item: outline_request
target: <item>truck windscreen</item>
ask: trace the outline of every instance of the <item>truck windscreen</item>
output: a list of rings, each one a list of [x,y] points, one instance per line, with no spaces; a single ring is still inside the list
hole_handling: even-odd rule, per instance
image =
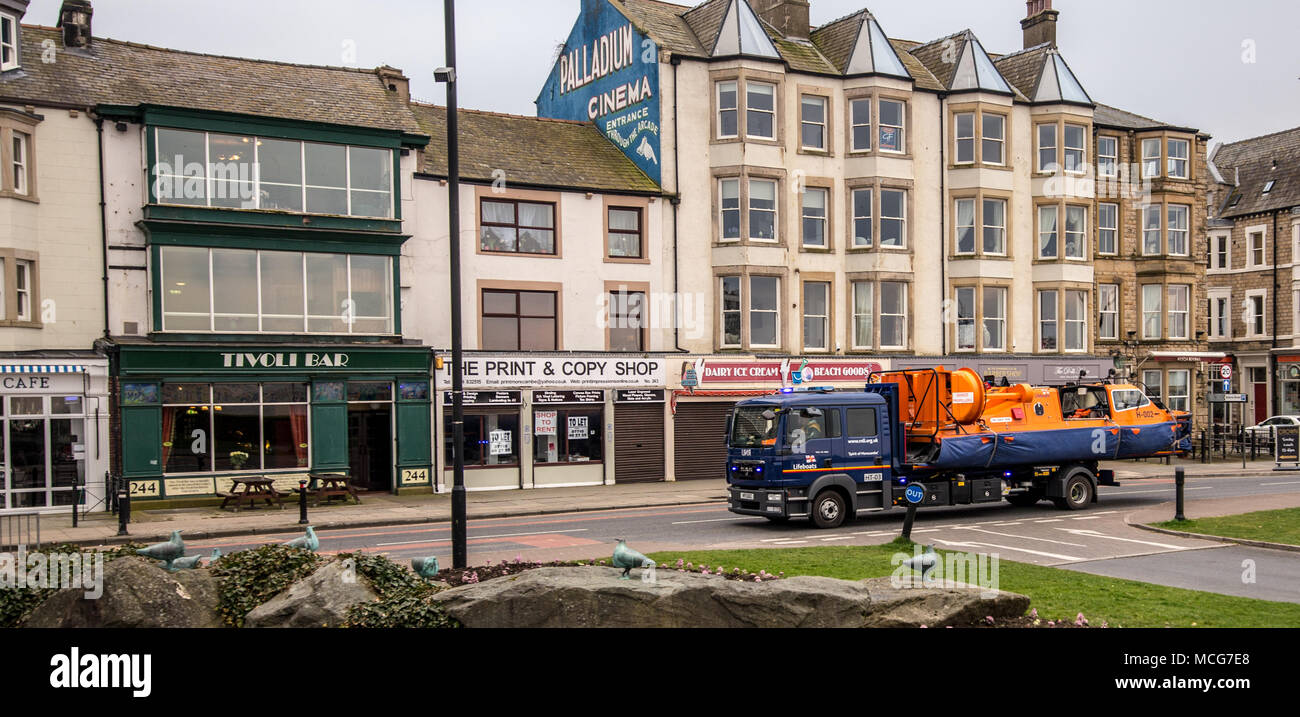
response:
[[[770,416],[774,410],[770,407],[742,407],[736,409],[733,421],[730,445],[738,447],[750,447],[775,446],[779,424],[779,415],[769,419],[763,416],[766,411]]]

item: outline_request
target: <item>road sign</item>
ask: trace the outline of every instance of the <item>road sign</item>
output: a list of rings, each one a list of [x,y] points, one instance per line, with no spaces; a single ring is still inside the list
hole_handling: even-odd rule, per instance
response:
[[[1247,403],[1247,394],[1239,394],[1220,393],[1218,394],[1210,394],[1209,399],[1211,403]]]
[[[914,483],[907,486],[905,493],[905,497],[908,502],[912,504],[919,504],[924,500],[926,492],[923,484],[918,484]]]
[[[1231,381],[1225,378],[1222,383],[1222,392],[1226,394],[1226,393],[1230,392],[1231,388]]]
[[[1231,364],[1220,364],[1220,377],[1225,380],[1228,380],[1232,378],[1233,370]]]

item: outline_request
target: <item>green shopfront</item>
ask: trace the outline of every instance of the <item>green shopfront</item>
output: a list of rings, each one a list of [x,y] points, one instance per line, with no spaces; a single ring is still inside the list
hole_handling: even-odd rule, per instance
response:
[[[116,404],[120,407],[121,473],[130,482],[133,499],[179,500],[212,497],[230,491],[230,476],[255,475],[273,478],[277,489],[288,490],[310,474],[347,473],[358,490],[391,491],[428,485],[432,462],[431,430],[430,353],[426,347],[395,345],[192,345],[123,343],[115,351]]]

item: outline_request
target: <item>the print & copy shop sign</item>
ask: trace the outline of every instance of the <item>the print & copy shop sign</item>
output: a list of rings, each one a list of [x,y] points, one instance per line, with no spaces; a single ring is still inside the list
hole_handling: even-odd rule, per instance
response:
[[[551,358],[471,357],[463,361],[463,385],[468,388],[513,387],[519,386],[534,387],[556,386],[575,387],[587,386],[600,387],[651,387],[664,385],[664,363],[662,359],[593,357]],[[450,361],[438,374],[440,388],[450,387]]]

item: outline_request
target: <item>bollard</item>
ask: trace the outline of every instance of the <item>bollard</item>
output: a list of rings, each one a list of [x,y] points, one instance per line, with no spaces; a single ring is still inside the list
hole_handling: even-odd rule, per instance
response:
[[[127,526],[130,521],[130,506],[129,483],[123,480],[124,487],[118,491],[118,504],[119,508],[118,512],[119,522],[118,536],[124,536],[128,535]]]
[[[307,480],[300,480],[299,501],[300,518],[298,522],[299,525],[309,525],[307,510]]]
[[[80,491],[81,491],[79,482],[74,477],[72,488],[72,527],[78,527],[78,518],[80,499]]]
[[[1176,510],[1175,521],[1185,521],[1184,508],[1184,493],[1185,475],[1183,467],[1177,467],[1175,471],[1176,499]]]
[[[1251,456],[1252,461],[1256,460],[1257,456],[1257,437],[1255,432],[1250,432]]]
[[[1208,462],[1207,445],[1207,431],[1203,429],[1201,439],[1201,461],[1203,464]]]
[[[907,508],[902,534],[902,537],[909,540],[917,511],[917,506],[914,504],[909,504]]]

